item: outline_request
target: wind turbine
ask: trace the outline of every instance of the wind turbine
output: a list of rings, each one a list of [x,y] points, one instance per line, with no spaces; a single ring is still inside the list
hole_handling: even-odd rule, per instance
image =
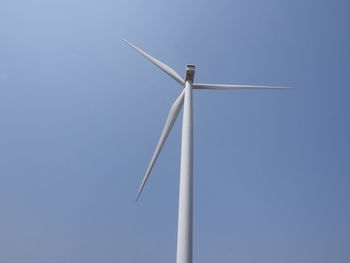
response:
[[[242,85],[210,84],[194,83],[195,65],[186,65],[185,79],[181,78],[172,68],[143,51],[126,40],[121,39],[126,43],[140,53],[158,67],[179,83],[184,88],[173,104],[167,118],[159,140],[136,196],[136,200],[138,200],[148,178],[163,146],[183,105],[184,104],[182,130],[181,155],[180,176],[179,199],[178,222],[177,252],[176,263],[192,263],[192,241],[193,195],[193,124],[192,101],[192,89],[199,89],[222,90],[249,89],[289,89],[285,87],[264,86]]]

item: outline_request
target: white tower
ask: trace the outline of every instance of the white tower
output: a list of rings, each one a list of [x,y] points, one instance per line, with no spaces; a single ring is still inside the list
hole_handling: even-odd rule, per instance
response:
[[[185,79],[185,91],[184,106],[182,130],[181,157],[180,179],[179,200],[178,223],[177,255],[177,263],[192,263],[192,237],[193,229],[192,231],[193,217],[193,125],[192,92],[195,69],[194,65],[187,65]]]

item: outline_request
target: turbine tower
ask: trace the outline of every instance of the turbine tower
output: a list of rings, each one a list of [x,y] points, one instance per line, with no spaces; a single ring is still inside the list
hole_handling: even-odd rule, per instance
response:
[[[185,79],[182,79],[172,68],[143,51],[126,40],[121,39],[126,43],[140,53],[158,67],[179,83],[184,88],[173,104],[167,118],[159,140],[143,179],[140,187],[137,193],[136,200],[138,200],[148,178],[162,148],[183,105],[184,106],[183,115],[182,131],[181,154],[180,177],[179,198],[178,221],[177,252],[176,263],[192,263],[192,245],[193,191],[193,122],[192,99],[192,89],[232,90],[237,89],[289,89],[285,87],[262,86],[242,85],[212,84],[206,84],[194,83],[195,65],[186,65]]]

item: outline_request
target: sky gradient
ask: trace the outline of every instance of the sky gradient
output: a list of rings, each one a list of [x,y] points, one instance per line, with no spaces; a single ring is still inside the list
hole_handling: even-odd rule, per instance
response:
[[[181,91],[179,85],[118,38],[123,37],[172,67],[182,76],[187,64],[196,64],[196,82],[288,86],[295,90],[230,91],[194,90],[194,262],[293,263],[346,263],[350,262],[350,103],[350,68],[349,3],[345,1],[258,0],[238,1],[151,1],[1,0],[0,7],[0,262],[15,263],[175,262],[181,130],[181,116],[176,123],[140,199],[136,204],[135,197],[171,105]]]

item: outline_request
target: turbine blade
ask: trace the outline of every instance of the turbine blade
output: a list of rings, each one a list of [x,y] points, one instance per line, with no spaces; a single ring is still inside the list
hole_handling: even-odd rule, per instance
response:
[[[196,89],[207,89],[222,90],[241,89],[292,89],[288,87],[283,87],[267,86],[263,86],[245,85],[237,85],[219,84],[193,84],[193,88]]]
[[[124,39],[122,39],[123,41],[140,53],[154,64],[166,73],[175,80],[182,85],[184,85],[184,80],[179,76],[177,72],[167,65],[148,54],[139,48],[135,46],[126,40]]]
[[[159,140],[148,167],[145,174],[140,187],[137,194],[136,201],[137,201],[151,172],[154,165],[165,142],[175,122],[183,104],[184,100],[184,89],[182,92],[175,101],[172,106],[169,113],[163,129]]]

